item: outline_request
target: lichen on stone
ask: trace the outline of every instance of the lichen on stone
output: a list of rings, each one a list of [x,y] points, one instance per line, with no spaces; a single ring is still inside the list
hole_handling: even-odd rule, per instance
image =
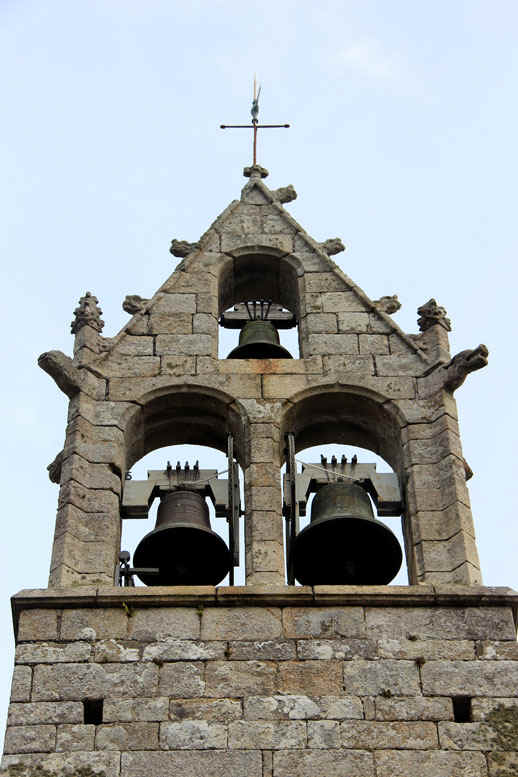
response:
[[[510,751],[518,751],[518,701],[516,706],[506,706],[502,703],[487,715],[486,721],[493,729],[496,735],[496,749]]]

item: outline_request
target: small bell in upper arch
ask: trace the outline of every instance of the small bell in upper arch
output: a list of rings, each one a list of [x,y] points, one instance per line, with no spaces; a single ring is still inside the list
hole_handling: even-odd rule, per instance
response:
[[[240,332],[239,341],[239,345],[230,352],[227,358],[232,359],[292,359],[291,354],[280,343],[278,332],[271,321],[257,319],[246,322]]]

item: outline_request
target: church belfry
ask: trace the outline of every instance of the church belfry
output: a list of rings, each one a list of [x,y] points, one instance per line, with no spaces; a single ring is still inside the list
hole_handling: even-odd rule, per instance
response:
[[[89,291],[81,298],[72,323],[73,359],[56,350],[43,353],[38,362],[70,400],[65,445],[48,469],[60,490],[48,589],[22,591],[12,598],[17,650],[3,768],[6,776],[164,777],[209,774],[213,777],[343,777],[400,777],[418,773],[425,777],[510,777],[517,769],[518,679],[515,615],[517,596],[511,589],[483,588],[466,481],[471,473],[462,454],[454,395],[469,373],[487,365],[488,351],[484,345],[450,356],[447,313],[433,298],[418,308],[418,333],[405,334],[390,316],[400,307],[396,296],[372,300],[330,258],[344,249],[338,237],[316,243],[283,207],[297,196],[292,186],[271,190],[266,184],[267,170],[256,164],[245,168],[246,186],[196,243],[173,239],[171,251],[181,262],[151,299],[128,295],[123,304],[131,319],[116,337],[104,338],[99,301]],[[225,477],[200,465],[167,465],[141,482],[126,478],[133,464],[155,448],[184,443],[211,446],[228,456]],[[372,462],[335,458],[297,467],[298,451],[330,443],[357,446],[383,456],[394,472],[378,474]],[[121,552],[121,520],[145,517],[154,498],[160,499],[157,526],[142,539],[131,559]],[[220,328],[239,330],[239,341],[226,358],[218,358]],[[300,354],[292,354],[279,342],[279,329],[297,328]],[[229,527],[225,542],[210,527],[206,499]],[[404,549],[389,529],[391,516],[403,517]],[[407,565],[409,586],[388,586],[402,562]],[[245,558],[246,586],[233,585],[233,568]],[[298,524],[314,492],[310,524],[301,531]],[[244,521],[244,548],[239,543],[239,522]],[[238,468],[245,478],[240,495]],[[229,572],[231,585],[219,585]]]

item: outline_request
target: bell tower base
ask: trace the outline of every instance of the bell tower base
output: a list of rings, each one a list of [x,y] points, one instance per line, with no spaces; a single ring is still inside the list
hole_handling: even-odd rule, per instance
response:
[[[420,585],[400,587],[331,587],[77,588],[22,591],[12,599],[17,647],[2,777],[41,777],[77,775],[108,777],[172,777],[176,775],[223,777],[344,777],[406,777],[415,773],[423,777],[510,777],[518,771],[518,650],[515,621],[518,594],[508,588]]]

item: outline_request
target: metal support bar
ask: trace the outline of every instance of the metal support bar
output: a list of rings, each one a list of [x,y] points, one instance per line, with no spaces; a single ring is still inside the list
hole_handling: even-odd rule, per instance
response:
[[[295,440],[293,432],[286,435],[286,446],[285,450],[286,458],[286,489],[288,498],[285,504],[286,544],[286,565],[287,581],[288,585],[295,585],[295,580],[293,562],[293,549],[296,536],[298,532],[298,515],[296,493],[296,471],[295,448]]]

